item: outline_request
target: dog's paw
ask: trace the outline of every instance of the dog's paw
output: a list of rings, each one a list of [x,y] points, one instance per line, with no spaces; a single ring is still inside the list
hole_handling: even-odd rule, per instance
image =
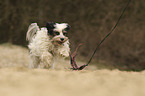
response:
[[[64,52],[60,53],[60,56],[63,57],[68,57],[69,55],[69,53],[67,52],[62,51]]]

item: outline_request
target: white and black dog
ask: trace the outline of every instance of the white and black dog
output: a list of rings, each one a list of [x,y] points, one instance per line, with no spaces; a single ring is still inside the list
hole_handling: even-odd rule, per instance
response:
[[[26,38],[29,42],[28,49],[29,47],[30,53],[30,63],[29,67],[32,68],[50,68],[52,66],[53,69],[54,67],[54,63],[57,58],[62,57],[68,57],[69,55],[70,50],[69,45],[69,40],[67,36],[68,31],[70,28],[70,26],[66,23],[59,23],[50,22],[46,23],[46,27],[39,29],[39,25],[38,27],[37,23],[32,23],[29,27],[27,33]]]

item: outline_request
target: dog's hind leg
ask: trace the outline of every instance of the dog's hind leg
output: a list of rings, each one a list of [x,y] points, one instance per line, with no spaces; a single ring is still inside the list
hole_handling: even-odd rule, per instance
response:
[[[31,54],[30,53],[29,60],[30,60],[29,67],[30,69],[34,68],[38,68],[40,63],[39,57],[35,56]]]
[[[52,65],[52,69],[56,68],[55,67],[55,63],[53,59]]]

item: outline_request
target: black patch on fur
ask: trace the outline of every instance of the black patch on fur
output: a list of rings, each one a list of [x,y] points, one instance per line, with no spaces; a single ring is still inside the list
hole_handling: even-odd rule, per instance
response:
[[[66,26],[65,31],[69,31],[70,29],[70,25],[67,24],[67,28]]]
[[[63,32],[63,35],[66,36],[67,36],[69,29],[70,31],[70,27],[67,23],[67,27],[63,30],[67,32]]]
[[[47,29],[49,34],[52,35],[53,35],[53,30],[55,27],[53,26],[57,23],[52,22],[48,22],[46,23],[46,27]]]

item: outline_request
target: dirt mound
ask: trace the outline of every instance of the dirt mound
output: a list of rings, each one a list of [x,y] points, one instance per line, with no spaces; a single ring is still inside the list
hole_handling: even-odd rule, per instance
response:
[[[6,68],[0,69],[0,90],[1,96],[144,96],[145,94],[145,90],[144,92],[145,86],[145,72],[123,72],[116,70],[112,71],[108,70],[98,70],[94,71],[86,70],[80,71],[60,70],[52,70],[40,69],[30,70],[26,68],[22,68],[20,67],[18,68]]]

